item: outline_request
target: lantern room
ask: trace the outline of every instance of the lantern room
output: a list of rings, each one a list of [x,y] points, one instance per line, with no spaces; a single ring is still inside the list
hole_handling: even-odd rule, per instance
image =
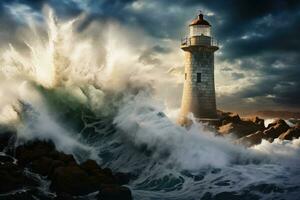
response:
[[[198,19],[193,20],[189,25],[189,37],[200,36],[204,36],[211,37],[211,26],[208,21],[207,21],[203,18],[203,14],[201,13],[200,13],[197,18]]]

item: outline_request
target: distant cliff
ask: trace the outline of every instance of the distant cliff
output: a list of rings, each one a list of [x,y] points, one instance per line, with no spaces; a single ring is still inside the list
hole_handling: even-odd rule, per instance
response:
[[[264,118],[277,118],[288,119],[292,118],[296,119],[300,119],[300,112],[283,111],[274,111],[267,110],[263,111],[258,111],[252,115],[258,116]]]

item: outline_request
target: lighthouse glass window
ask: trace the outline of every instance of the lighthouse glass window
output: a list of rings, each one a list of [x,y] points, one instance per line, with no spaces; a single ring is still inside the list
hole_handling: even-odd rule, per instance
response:
[[[202,36],[200,35],[209,36],[210,38],[211,34],[210,26],[202,25],[192,25],[194,26],[190,26],[190,37],[197,36]]]

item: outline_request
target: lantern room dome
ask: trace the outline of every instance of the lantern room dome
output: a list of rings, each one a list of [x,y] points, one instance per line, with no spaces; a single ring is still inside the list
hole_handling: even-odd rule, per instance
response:
[[[197,19],[193,20],[189,25],[190,26],[198,25],[202,25],[211,26],[210,23],[203,18],[203,14],[199,14]]]

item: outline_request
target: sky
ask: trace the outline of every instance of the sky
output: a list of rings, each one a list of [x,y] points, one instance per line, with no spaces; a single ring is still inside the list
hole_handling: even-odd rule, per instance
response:
[[[180,105],[182,90],[182,74],[184,63],[183,52],[180,48],[180,40],[186,34],[189,22],[201,11],[212,26],[213,36],[219,41],[220,49],[215,56],[215,75],[218,109],[247,113],[259,110],[285,110],[300,111],[300,66],[300,1],[296,0],[218,0],[214,1],[208,0],[0,0],[0,48],[4,48],[10,43],[16,43],[18,32],[27,25],[28,18],[32,19],[43,24],[43,14],[45,5],[51,7],[60,19],[70,19],[82,15],[86,16],[76,31],[82,32],[95,22],[113,22],[120,25],[123,30],[127,30],[123,40],[129,40],[128,45],[137,46],[143,43],[135,53],[137,57],[136,61],[153,70],[157,70],[167,74],[164,79],[174,80],[174,76],[180,77],[179,81],[169,82],[170,87],[164,90],[160,89],[159,93],[164,94],[166,90],[172,92],[165,98],[172,99],[171,106],[176,107]]]

